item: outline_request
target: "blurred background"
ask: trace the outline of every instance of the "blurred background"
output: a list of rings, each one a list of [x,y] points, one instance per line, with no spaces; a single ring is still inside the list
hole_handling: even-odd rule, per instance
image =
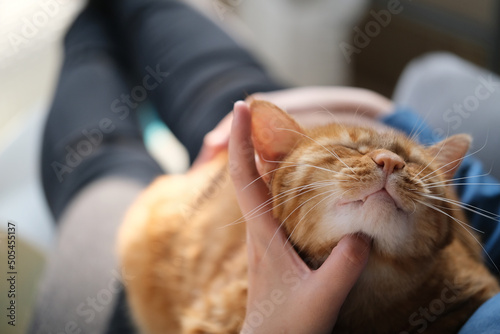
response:
[[[279,81],[291,86],[314,85],[347,85],[368,88],[389,97],[393,96],[398,79],[406,65],[412,60],[429,52],[444,51],[451,52],[479,67],[498,73],[500,66],[500,8],[498,1],[490,0],[400,0],[186,0],[205,14],[253,52]],[[18,286],[18,325],[15,332],[2,319],[0,333],[22,333],[29,318],[37,281],[54,238],[53,222],[45,204],[38,174],[39,149],[42,127],[50,104],[62,58],[61,40],[67,27],[86,2],[79,0],[0,0],[0,262],[1,278],[6,272],[6,229],[8,220],[17,223],[19,279]],[[145,135],[150,149],[169,171],[180,171],[187,167],[186,156],[166,129],[156,125],[154,118],[146,115],[144,119]],[[179,161],[166,161],[161,158],[166,146],[178,151]],[[0,308],[4,309],[6,281],[0,281]]]

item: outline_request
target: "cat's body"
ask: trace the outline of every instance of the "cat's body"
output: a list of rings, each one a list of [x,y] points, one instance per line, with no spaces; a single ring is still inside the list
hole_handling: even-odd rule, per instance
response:
[[[306,131],[267,103],[253,102],[253,137],[256,150],[261,158],[260,169],[274,196],[274,216],[284,222],[283,228],[301,255],[313,268],[319,266],[343,235],[361,232],[373,238],[373,247],[367,267],[347,299],[338,318],[334,333],[442,333],[455,333],[479,305],[499,291],[498,283],[482,263],[481,248],[469,228],[461,225],[465,220],[464,213],[448,202],[455,199],[451,188],[442,186],[446,177],[453,173],[468,147],[468,139],[464,136],[448,140],[445,145],[427,149],[394,132],[380,134],[377,130],[333,124]],[[222,153],[210,162],[184,175],[164,176],[155,181],[133,206],[127,216],[120,235],[119,247],[125,274],[128,299],[138,326],[147,333],[238,333],[244,321],[247,289],[246,270],[245,224],[231,224],[240,221],[241,216],[227,169],[227,153]],[[290,289],[300,288],[301,278],[292,272],[282,278]],[[263,316],[273,308],[263,307]],[[437,200],[436,196],[444,196],[447,200]]]

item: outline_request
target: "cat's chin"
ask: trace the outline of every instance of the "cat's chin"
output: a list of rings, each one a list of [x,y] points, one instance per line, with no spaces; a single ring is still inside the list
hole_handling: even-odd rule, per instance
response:
[[[357,200],[346,203],[341,203],[337,205],[324,215],[324,218],[317,231],[317,237],[326,240],[327,238],[338,241],[345,235],[362,233],[373,239],[375,251],[388,255],[402,255],[408,246],[408,241],[413,239],[414,229],[414,218],[412,214],[400,208],[387,191],[381,190],[367,196],[362,200]]]

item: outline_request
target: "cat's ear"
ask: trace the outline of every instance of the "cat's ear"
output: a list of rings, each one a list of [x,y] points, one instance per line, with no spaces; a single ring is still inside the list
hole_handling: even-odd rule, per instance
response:
[[[252,138],[255,150],[258,156],[257,162],[257,166],[264,180],[269,181],[273,170],[278,166],[277,162],[282,160],[297,144],[303,137],[304,131],[298,123],[288,114],[270,102],[259,100],[254,100],[250,102],[250,106],[252,121]]]
[[[454,135],[428,148],[428,152],[437,164],[440,172],[448,179],[452,179],[456,171],[460,165],[469,148],[472,141],[471,135],[463,134],[457,134],[459,135]]]

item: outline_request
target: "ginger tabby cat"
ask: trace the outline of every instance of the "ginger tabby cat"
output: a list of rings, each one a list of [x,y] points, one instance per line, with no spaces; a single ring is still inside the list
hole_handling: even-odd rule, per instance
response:
[[[470,145],[470,136],[456,135],[430,147],[424,147],[396,131],[340,124],[330,124],[305,130],[290,116],[268,102],[252,100],[252,136],[262,177],[269,186],[273,201],[273,214],[280,221],[291,243],[311,268],[318,268],[343,235],[363,233],[374,239],[368,264],[343,306],[333,333],[422,333],[455,333],[481,304],[500,290],[496,279],[483,264],[481,248],[463,213],[453,202],[457,197],[446,182],[451,179]],[[129,279],[125,281],[129,303],[135,320],[143,333],[239,333],[246,313],[247,272],[244,224],[227,170],[227,153],[222,153],[211,161],[184,174],[160,177],[142,194],[128,212],[119,236],[119,251],[124,271]]]

